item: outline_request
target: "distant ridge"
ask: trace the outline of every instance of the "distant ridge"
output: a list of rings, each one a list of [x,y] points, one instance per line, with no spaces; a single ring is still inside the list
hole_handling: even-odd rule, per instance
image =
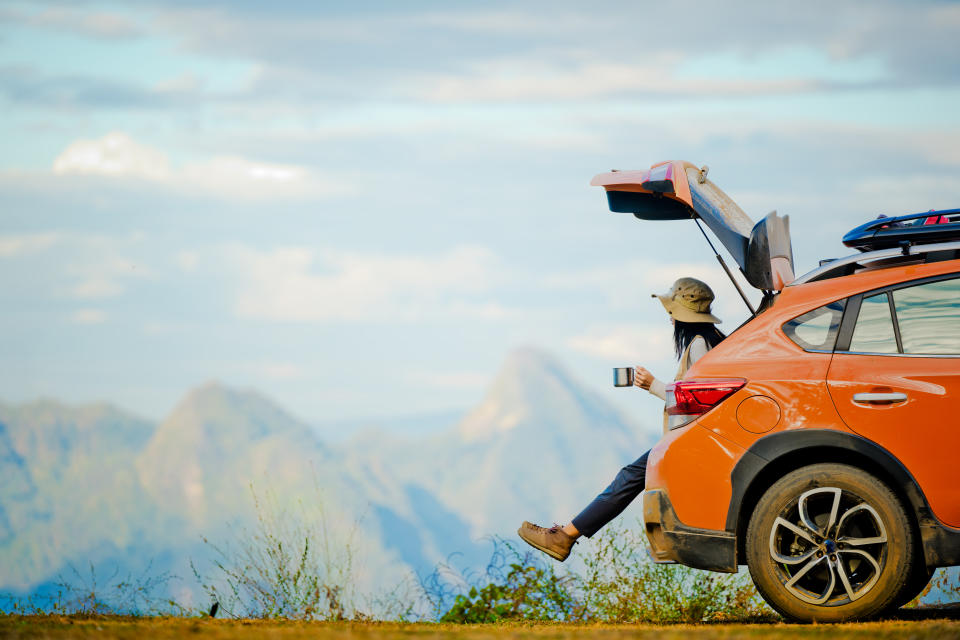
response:
[[[335,531],[354,531],[356,545],[366,551],[366,580],[383,581],[412,569],[424,574],[455,552],[464,563],[480,566],[490,549],[480,538],[494,533],[512,534],[521,518],[544,520],[567,518],[606,484],[622,464],[635,458],[649,443],[639,425],[571,375],[554,356],[540,349],[525,348],[510,352],[481,401],[459,421],[451,420],[448,428],[414,436],[374,431],[335,443],[319,441],[315,431],[261,393],[209,382],[189,391],[158,425],[106,405],[74,407],[47,400],[16,407],[0,405],[0,536],[0,556],[14,563],[0,574],[0,590],[29,587],[51,579],[69,563],[85,567],[89,561],[133,569],[158,558],[154,570],[190,576],[189,559],[202,562],[208,550],[200,536],[221,541],[254,521],[250,489],[270,491],[285,509],[320,508]],[[561,483],[557,479],[564,469],[576,470]]]
[[[308,462],[323,451],[312,429],[291,416],[258,391],[233,389],[216,382],[208,382],[188,393],[160,425],[136,461],[141,483],[156,498],[174,507],[196,524],[211,523],[211,516],[219,517],[212,500],[226,500],[227,505],[236,505],[234,489],[239,478],[243,487],[253,479],[268,474],[281,474],[287,465],[305,470]]]

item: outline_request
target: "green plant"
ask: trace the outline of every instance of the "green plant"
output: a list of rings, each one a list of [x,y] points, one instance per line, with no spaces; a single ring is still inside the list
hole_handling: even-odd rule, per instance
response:
[[[613,622],[642,621],[661,623],[694,622],[735,619],[740,620],[767,615],[769,611],[760,599],[748,576],[724,574],[696,570],[684,566],[655,564],[647,558],[644,535],[639,531],[616,526],[607,530],[592,543],[593,549],[583,560],[583,570],[579,582],[579,608],[572,613],[577,620]]]
[[[256,514],[254,529],[241,528],[232,540],[221,545],[202,538],[213,552],[212,575],[204,576],[192,562],[193,571],[203,590],[224,614],[235,617],[335,620],[360,617],[353,605],[353,558],[352,531],[342,538],[330,529],[324,515],[321,496],[307,507],[301,499],[291,506],[283,506],[271,490],[258,495],[251,484],[250,489]]]
[[[521,553],[507,541],[495,537],[491,563],[484,574],[457,579],[437,573],[424,583],[424,591],[433,604],[449,603],[436,618],[442,622],[497,622],[507,620],[531,620],[544,621],[690,623],[719,620],[743,620],[775,617],[759,598],[748,576],[710,573],[676,565],[656,565],[646,557],[644,536],[639,531],[615,526],[584,545],[581,563],[562,567],[533,553]]]
[[[555,572],[554,567],[535,562],[527,555],[522,556],[507,542],[498,539],[499,546],[495,546],[495,554],[501,554],[501,558],[495,558],[488,569],[487,576],[496,573],[501,577],[501,581],[493,580],[482,586],[471,585],[467,592],[456,595],[452,606],[439,618],[439,622],[474,623],[497,622],[511,620],[548,620],[565,619],[574,603],[573,594],[569,588],[574,580],[572,576],[559,575]],[[507,555],[515,561],[508,563],[505,573],[498,561]]]
[[[152,571],[152,562],[139,574],[130,573],[122,577],[118,566],[106,577],[91,562],[87,571],[82,572],[70,563],[68,575],[59,574],[48,593],[23,597],[6,596],[0,599],[8,603],[3,609],[15,614],[26,615],[68,615],[86,617],[109,615],[122,615],[143,616],[187,613],[186,609],[171,599],[158,596],[175,577],[167,573],[156,574]]]

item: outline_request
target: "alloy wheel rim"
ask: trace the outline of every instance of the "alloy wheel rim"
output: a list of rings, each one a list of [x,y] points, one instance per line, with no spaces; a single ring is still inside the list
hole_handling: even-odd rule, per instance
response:
[[[886,563],[888,539],[885,527],[877,510],[855,493],[834,487],[819,487],[805,492],[783,509],[772,525],[769,541],[769,552],[779,579],[788,593],[806,603],[824,606],[838,606],[862,599],[876,584]]]

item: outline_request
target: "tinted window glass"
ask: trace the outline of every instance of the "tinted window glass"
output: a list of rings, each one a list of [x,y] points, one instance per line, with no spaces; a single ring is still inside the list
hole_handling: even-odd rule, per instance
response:
[[[893,295],[904,353],[931,354],[960,354],[960,279],[951,279],[895,290]]]
[[[869,297],[863,298],[851,342],[850,351],[865,353],[898,353],[898,349],[891,317],[887,293],[883,293]]]
[[[782,328],[785,334],[800,347],[806,350],[833,351],[843,311],[845,300],[840,300],[818,308],[794,319],[784,324]]]

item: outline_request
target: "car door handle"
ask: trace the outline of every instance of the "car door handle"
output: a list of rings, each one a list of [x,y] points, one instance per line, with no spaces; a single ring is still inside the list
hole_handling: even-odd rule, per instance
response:
[[[857,403],[870,404],[890,404],[904,402],[908,399],[905,393],[894,392],[892,393],[858,393],[853,395],[852,400]]]

